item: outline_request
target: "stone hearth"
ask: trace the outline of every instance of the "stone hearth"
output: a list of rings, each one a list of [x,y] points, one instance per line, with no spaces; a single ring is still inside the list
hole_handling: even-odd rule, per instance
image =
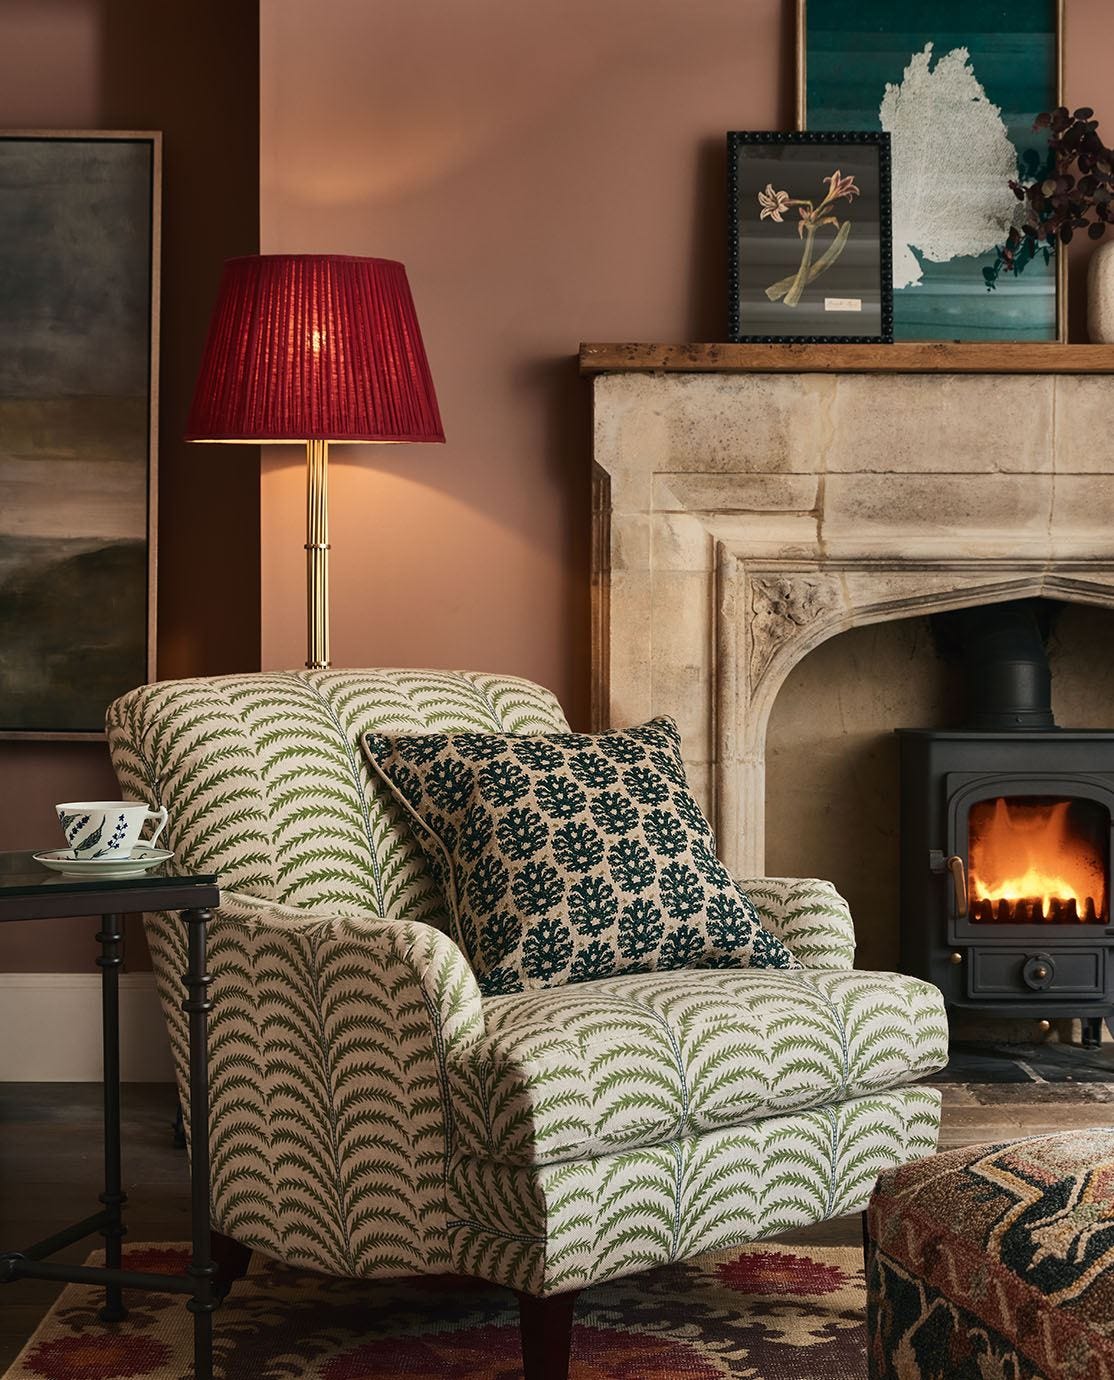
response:
[[[593,378],[595,489],[594,711],[597,723],[627,724],[668,712],[681,724],[691,776],[715,823],[724,860],[742,876],[764,871],[765,741],[770,710],[787,674],[807,653],[842,630],[873,623],[1031,595],[1114,608],[1114,378],[1096,372],[1087,347],[1060,347],[1037,373],[1027,352],[1024,372],[1009,372],[1010,347],[999,347],[1003,373],[925,370],[871,372],[854,352],[854,371],[831,365],[838,351],[798,349],[799,368],[768,372],[679,362],[655,373],[616,361],[617,347],[586,347],[582,357]],[[967,360],[959,346],[934,349],[934,359]],[[687,347],[711,352],[729,359],[730,347]]]

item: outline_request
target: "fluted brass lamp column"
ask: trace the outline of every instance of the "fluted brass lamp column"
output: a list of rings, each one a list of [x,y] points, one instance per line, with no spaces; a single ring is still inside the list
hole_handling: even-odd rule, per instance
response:
[[[320,668],[330,665],[329,630],[327,461],[329,443],[444,442],[439,412],[418,323],[403,264],[389,260],[331,255],[262,255],[229,260],[225,266],[187,425],[187,441],[258,443],[299,442],[307,447],[307,667]]]

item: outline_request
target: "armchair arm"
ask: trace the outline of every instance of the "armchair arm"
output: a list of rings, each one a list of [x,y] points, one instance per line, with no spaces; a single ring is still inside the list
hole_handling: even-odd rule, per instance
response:
[[[782,940],[805,968],[821,970],[851,969],[854,963],[855,941],[854,923],[847,903],[830,882],[816,879],[765,878],[737,880],[757,910],[763,925]]]
[[[448,936],[422,923],[384,920],[364,914],[307,912],[228,892],[210,922],[209,951],[213,1004],[210,1027],[212,1198],[216,1222],[223,1231],[288,1263],[342,1275],[408,1274],[448,1268],[444,1168],[449,1151],[446,1060],[483,1034],[480,991],[465,957]],[[176,916],[161,914],[145,917],[183,1097],[188,1092],[186,1028],[181,1010],[184,928]]]
[[[218,918],[238,922],[253,931],[274,930],[296,935],[312,932],[331,941],[357,946],[370,962],[372,979],[382,979],[390,968],[401,964],[410,981],[419,985],[432,1022],[439,1030],[446,1052],[479,1037],[483,1030],[482,998],[474,974],[463,952],[447,934],[423,922],[383,919],[364,912],[307,911],[233,892],[223,892]]]

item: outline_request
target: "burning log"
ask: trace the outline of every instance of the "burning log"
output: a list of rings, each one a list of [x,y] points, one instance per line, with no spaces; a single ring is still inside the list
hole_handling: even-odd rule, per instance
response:
[[[1064,898],[1053,896],[1046,899],[1038,896],[1024,898],[1002,897],[974,899],[971,904],[971,918],[974,923],[993,924],[1046,924],[1067,925],[1104,923],[1103,916],[1098,910],[1093,896],[1087,896],[1081,910],[1075,897]]]

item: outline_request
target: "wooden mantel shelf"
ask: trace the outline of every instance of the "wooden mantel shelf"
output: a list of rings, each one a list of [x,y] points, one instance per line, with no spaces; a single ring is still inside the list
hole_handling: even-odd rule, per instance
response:
[[[632,372],[810,373],[815,372],[883,373],[1114,374],[1114,345],[1069,345],[1053,343],[933,342],[883,345],[639,344],[581,344],[580,353],[581,373]]]

